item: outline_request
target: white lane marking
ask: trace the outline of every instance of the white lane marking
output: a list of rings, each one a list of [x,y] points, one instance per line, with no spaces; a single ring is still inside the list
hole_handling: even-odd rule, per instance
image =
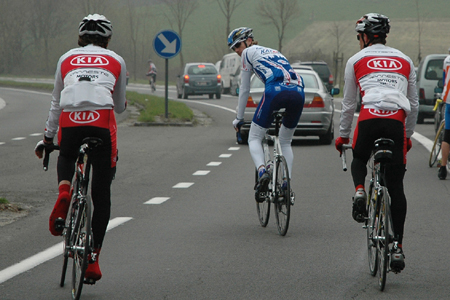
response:
[[[179,183],[172,187],[175,188],[188,188],[192,186],[193,185],[195,184],[192,182],[182,182],[180,183]]]
[[[6,143],[4,142],[0,142],[0,145],[4,145]]]
[[[151,199],[144,203],[145,204],[160,204],[170,199],[170,197],[155,197]]]
[[[228,158],[232,156],[232,154],[222,154],[218,157],[223,158]]]
[[[26,139],[26,137],[15,137],[17,138],[13,138],[10,140],[17,141]]]
[[[0,272],[0,284],[12,278],[37,266],[62,254],[63,254],[63,241],[53,246],[24,260],[1,271]],[[119,217],[111,220],[108,225],[107,231],[108,231],[132,219],[133,218],[127,217]]]
[[[1,98],[0,99],[0,109],[2,109],[6,106],[6,102]]]
[[[196,172],[192,174],[195,176],[201,176],[206,175],[211,172],[208,170],[198,170],[200,171],[196,171]]]
[[[206,165],[208,166],[218,166],[222,164],[222,162],[211,162]]]
[[[29,135],[32,136],[41,136],[42,135],[43,137],[43,133],[33,133]]]
[[[231,147],[227,149],[230,151],[236,151],[240,149],[240,147]]]

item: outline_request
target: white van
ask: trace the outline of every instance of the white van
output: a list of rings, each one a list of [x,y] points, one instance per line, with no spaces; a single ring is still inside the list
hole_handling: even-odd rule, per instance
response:
[[[236,53],[230,53],[223,56],[220,66],[220,70],[219,72],[222,78],[222,93],[230,93],[230,91],[233,81],[233,77],[237,75],[239,75],[239,70],[241,61],[241,57]]]
[[[419,65],[417,72],[417,91],[419,98],[419,112],[417,120],[417,124],[422,124],[425,118],[434,118],[435,113],[433,110],[435,103],[434,94],[435,96],[434,90],[437,86],[439,81],[442,81],[443,77],[443,62],[447,55],[448,54],[431,54],[423,58]]]

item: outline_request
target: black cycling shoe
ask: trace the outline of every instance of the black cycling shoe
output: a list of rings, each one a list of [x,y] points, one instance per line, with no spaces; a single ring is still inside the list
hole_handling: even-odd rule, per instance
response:
[[[405,257],[403,253],[402,248],[396,247],[398,248],[393,248],[391,251],[391,258],[390,267],[393,272],[397,274],[398,273],[399,273],[405,268],[405,264],[404,259]]]
[[[446,166],[442,166],[439,168],[438,175],[439,179],[444,180],[446,179],[447,175],[447,170]]]
[[[363,223],[364,222],[366,217],[367,217],[366,206],[366,198],[367,200],[366,192],[361,188],[356,191],[354,198],[353,196],[353,202],[352,215],[353,219],[359,223]]]
[[[264,202],[266,198],[265,195],[268,190],[268,185],[270,181],[270,176],[266,171],[259,179],[255,189],[255,200],[260,203]]]

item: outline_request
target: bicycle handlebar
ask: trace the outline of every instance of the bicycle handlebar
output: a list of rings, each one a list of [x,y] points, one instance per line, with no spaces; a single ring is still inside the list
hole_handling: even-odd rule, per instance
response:
[[[343,171],[347,171],[346,155],[345,150],[350,149],[352,148],[351,144],[343,144],[342,147],[342,156],[341,154],[342,161]]]
[[[60,149],[59,145],[51,144],[49,145],[45,145],[44,151],[45,153],[43,161],[43,167],[44,171],[47,171],[48,169],[49,159],[50,153],[54,151],[54,150],[58,150]]]

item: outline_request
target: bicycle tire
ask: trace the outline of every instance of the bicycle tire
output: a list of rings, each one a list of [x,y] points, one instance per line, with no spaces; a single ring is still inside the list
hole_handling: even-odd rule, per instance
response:
[[[445,123],[444,119],[440,125],[435,138],[432,149],[431,150],[429,160],[429,167],[433,167],[433,166],[436,162],[440,152],[443,138]]]
[[[379,276],[379,287],[381,291],[384,291],[385,287],[388,268],[389,254],[390,227],[389,221],[389,195],[386,187],[382,187],[379,200],[380,200],[380,208],[378,232],[378,241],[377,246],[379,253],[378,252]]]
[[[290,184],[290,180],[288,167],[284,156],[280,156],[276,162],[276,168],[275,170],[276,174],[275,178],[276,182],[274,183],[275,195],[274,203],[275,209],[275,213],[278,231],[281,236],[285,236],[287,232],[289,227],[290,215],[291,201]]]
[[[80,204],[80,213],[77,218],[75,228],[76,232],[75,237],[75,241],[73,255],[72,284],[72,299],[77,300],[80,298],[84,282],[84,277],[88,264],[88,257],[91,250],[90,246],[92,238],[91,235],[91,228],[92,206],[90,196],[87,194],[84,202]]]
[[[268,223],[270,215],[270,205],[271,205],[270,201],[267,201],[267,200],[263,202],[256,202],[256,205],[258,217],[260,224],[262,227],[266,227]],[[258,173],[256,169],[255,170],[255,185],[258,180]]]
[[[369,270],[371,275],[374,276],[377,274],[378,262],[378,255],[376,243],[376,239],[373,238],[376,237],[377,213],[377,208],[376,206],[377,202],[375,196],[377,192],[372,181],[369,188],[369,196],[368,200],[367,205],[368,218],[366,220],[367,244],[368,254]]]
[[[73,221],[72,212],[72,205],[70,205],[69,212],[69,213],[66,220],[66,225],[63,234],[64,241],[63,242],[63,264],[61,277],[60,282],[60,287],[64,287],[65,283],[65,279],[68,263],[68,261],[70,254],[72,246],[70,242],[71,240],[72,225]]]

